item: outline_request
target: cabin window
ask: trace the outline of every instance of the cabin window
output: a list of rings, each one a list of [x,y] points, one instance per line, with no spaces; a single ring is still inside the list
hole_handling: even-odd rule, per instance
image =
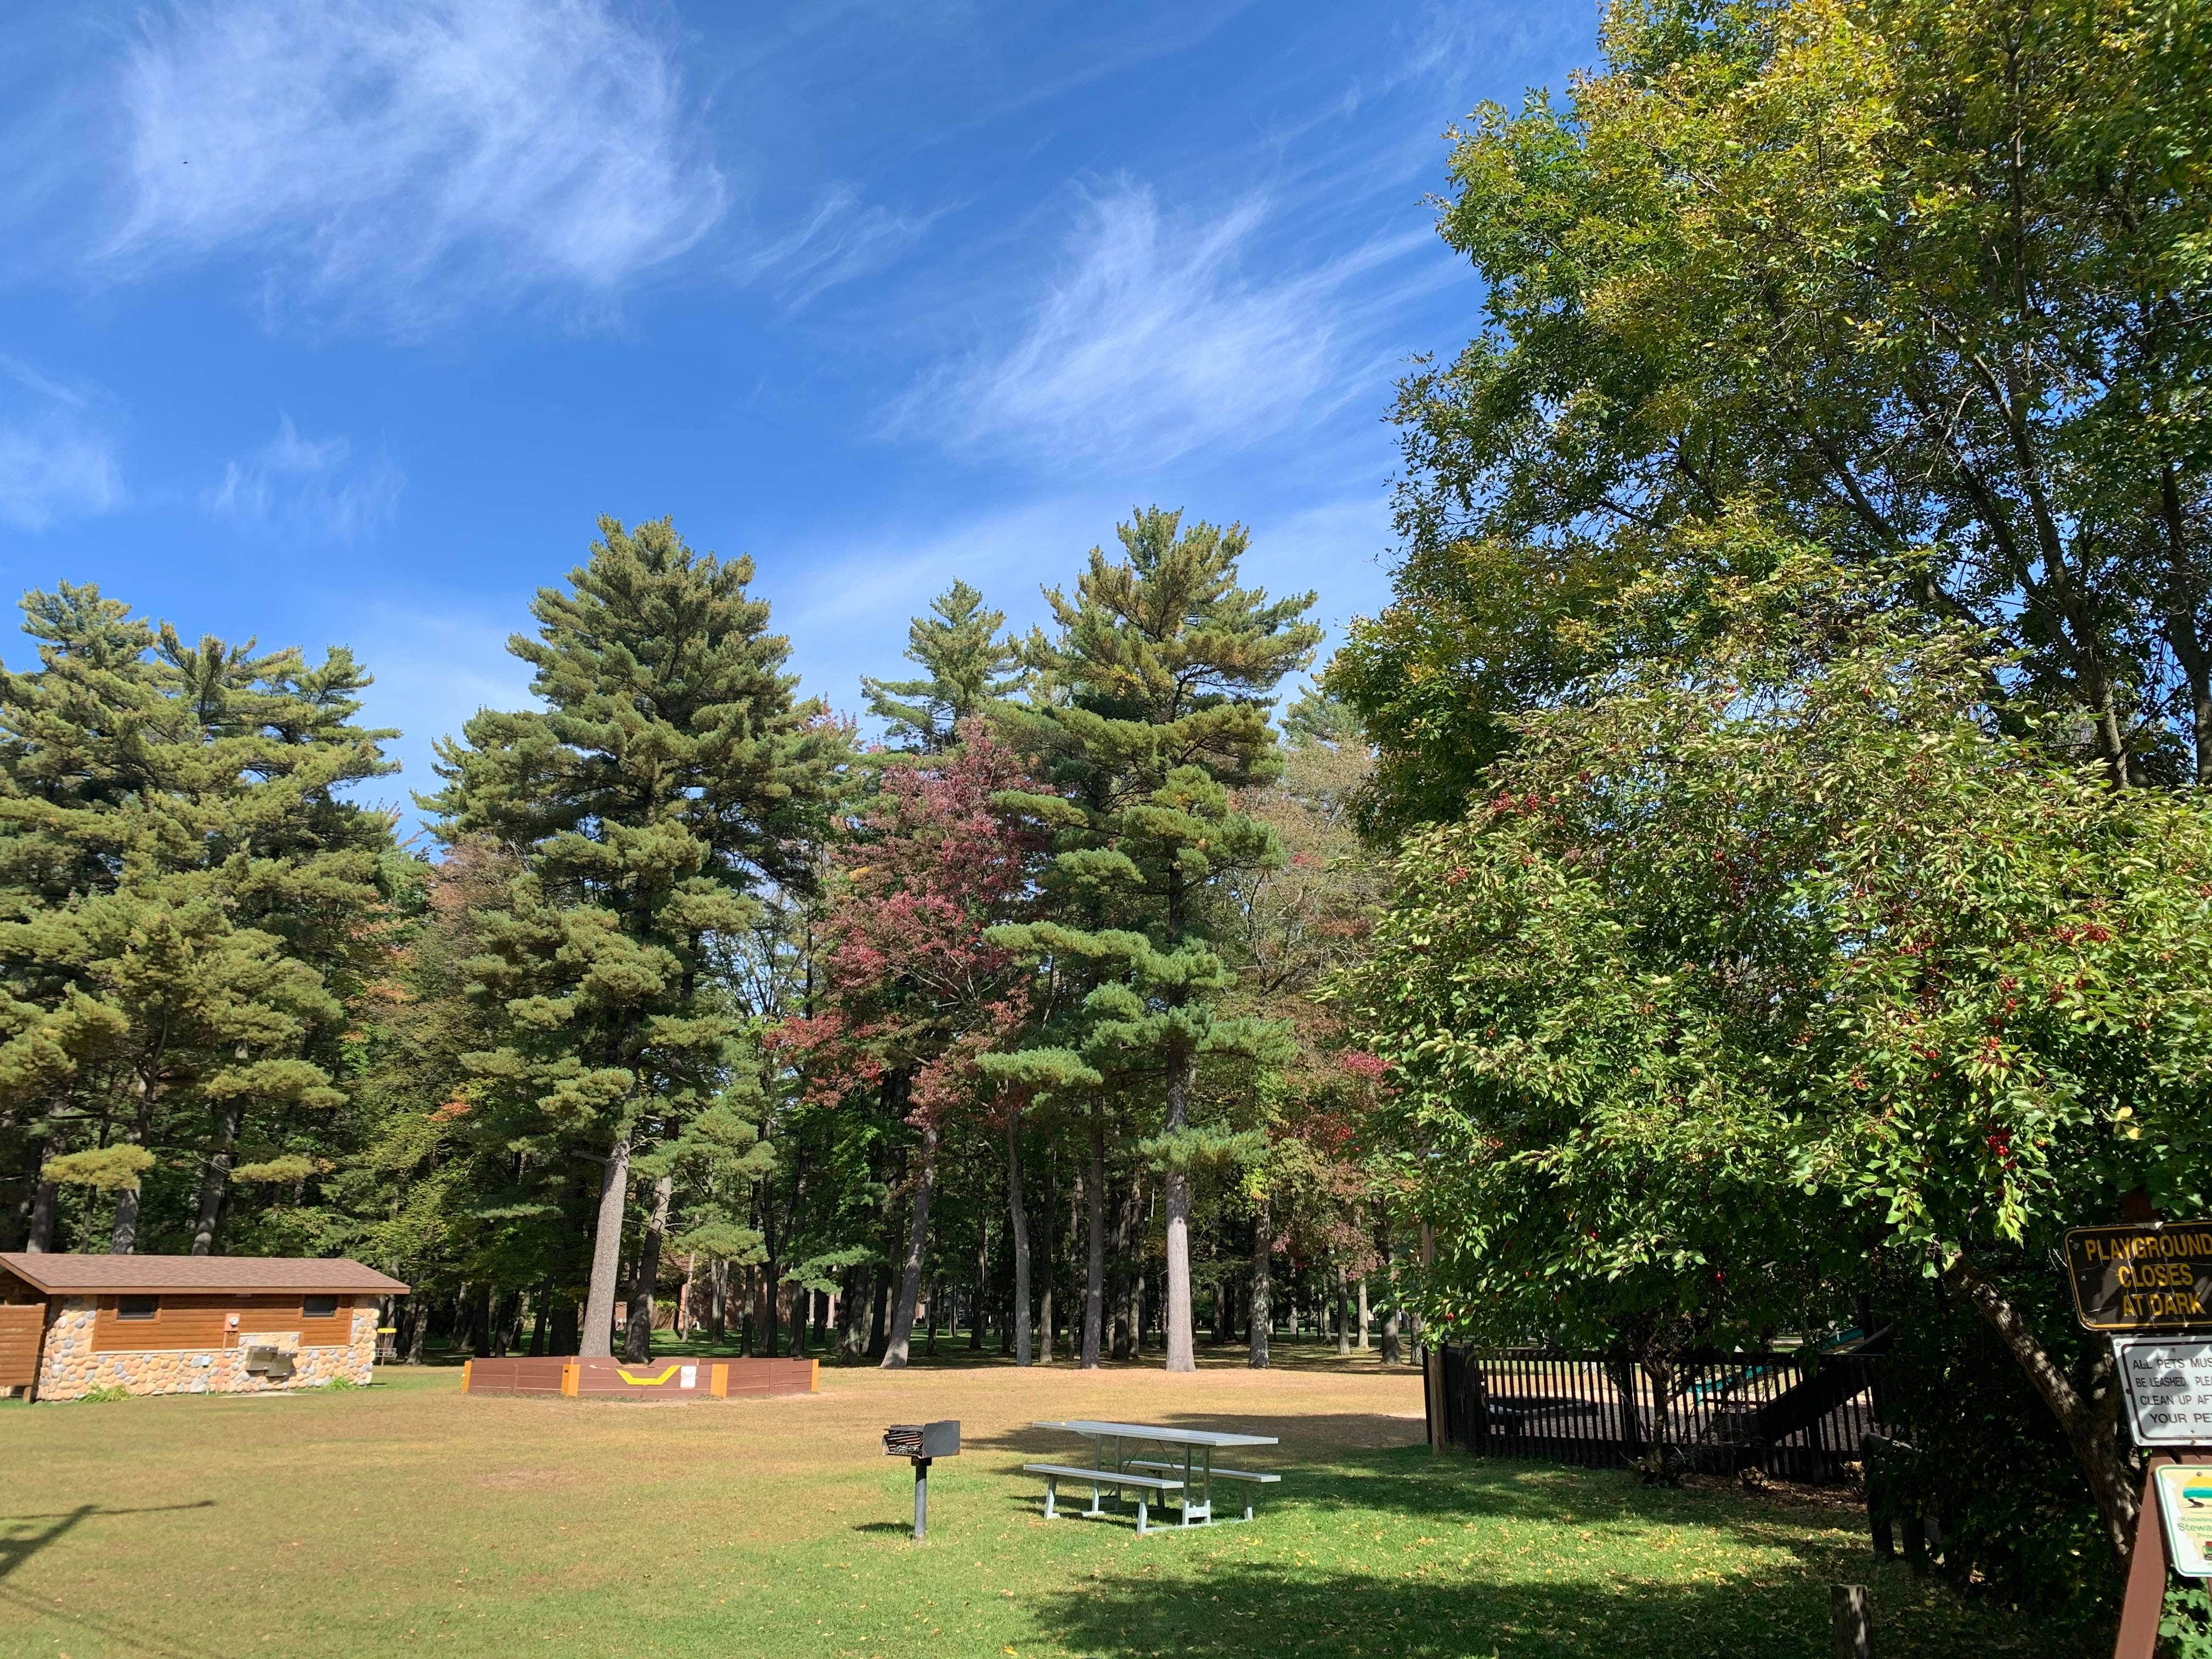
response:
[[[160,1297],[153,1295],[127,1295],[118,1297],[115,1317],[120,1320],[152,1320],[157,1316]]]
[[[303,1298],[302,1316],[308,1319],[323,1319],[334,1317],[337,1311],[337,1297],[334,1296],[307,1296]]]

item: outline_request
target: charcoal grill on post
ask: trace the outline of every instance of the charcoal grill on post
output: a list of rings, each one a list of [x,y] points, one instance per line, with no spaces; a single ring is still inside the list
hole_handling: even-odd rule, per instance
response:
[[[892,1425],[883,1437],[885,1455],[908,1457],[915,1474],[915,1540],[920,1541],[926,1538],[927,1476],[931,1463],[936,1457],[958,1455],[960,1449],[960,1422],[956,1419],[915,1425]]]

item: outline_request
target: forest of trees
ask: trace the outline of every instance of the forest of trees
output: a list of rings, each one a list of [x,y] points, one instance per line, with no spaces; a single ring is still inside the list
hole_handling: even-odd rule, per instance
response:
[[[37,1249],[348,1252],[410,1279],[401,1346],[642,1352],[666,1312],[763,1352],[822,1351],[896,1365],[955,1328],[1027,1362],[1193,1354],[1288,1327],[1401,1352],[1404,1334],[1599,1348],[1667,1381],[1694,1349],[1877,1330],[1959,1581],[2093,1613],[2132,1535],[2136,1499],[2109,1346],[2074,1325],[2051,1252],[2068,1224],[2203,1212],[2212,1190],[2212,8],[2198,0],[1618,0],[1593,71],[1453,130],[1438,231],[1472,268],[1470,343],[1401,383],[1394,600],[1318,663],[1313,599],[1240,586],[1244,530],[1147,509],[1048,592],[1051,624],[1020,638],[964,583],[912,623],[908,665],[864,684],[866,723],[799,699],[748,562],[694,553],[668,522],[617,525],[534,605],[534,708],[482,713],[442,748],[426,853],[371,807],[386,734],[362,727],[362,665],[185,638],[67,583],[25,600],[39,662],[0,679],[0,1231]]]
[[[0,680],[4,878],[6,1249],[357,1255],[417,1287],[398,1308],[400,1351],[648,1353],[656,1321],[766,1354],[816,1352],[896,1365],[957,1320],[968,1342],[1087,1364],[1148,1351],[1188,1369],[1199,1333],[1265,1354],[1276,1322],[1402,1351],[1382,1261],[1394,1248],[1358,1109],[1372,1083],[1312,994],[1365,931],[1376,884],[1348,820],[1366,758],[1341,716],[1308,692],[1279,733],[1270,709],[1318,641],[1309,594],[1280,600],[1237,585],[1245,532],[1148,510],[1050,598],[1055,627],[1016,640],[975,590],[957,583],[912,624],[907,677],[865,683],[878,741],[796,690],[749,562],[695,552],[669,522],[602,523],[587,561],[534,601],[532,708],[483,711],[437,750],[441,788],[420,799],[428,836],[402,846],[398,813],[364,804],[389,766],[358,716],[368,676],[342,650],[323,662],[182,637],[86,586],[26,597],[38,665]]]

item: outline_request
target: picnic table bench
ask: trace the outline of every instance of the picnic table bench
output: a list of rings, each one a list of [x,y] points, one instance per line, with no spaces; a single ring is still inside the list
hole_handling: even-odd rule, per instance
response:
[[[1055,1516],[1057,1485],[1062,1479],[1090,1486],[1092,1501],[1085,1515],[1100,1515],[1102,1493],[1112,1491],[1117,1503],[1124,1488],[1135,1493],[1138,1534],[1148,1534],[1148,1504],[1173,1495],[1177,1498],[1182,1528],[1214,1522],[1212,1483],[1216,1479],[1257,1486],[1279,1483],[1279,1474],[1214,1468],[1212,1459],[1216,1449],[1278,1444],[1276,1437],[1169,1427],[1163,1425],[1080,1420],[1037,1422],[1034,1426],[1079,1434],[1093,1441],[1091,1464],[1034,1463],[1023,1465],[1024,1472],[1043,1475],[1047,1483],[1045,1516]],[[1129,1444],[1181,1454],[1180,1459],[1128,1456]],[[1249,1522],[1254,1513],[1248,1499],[1240,1519]]]

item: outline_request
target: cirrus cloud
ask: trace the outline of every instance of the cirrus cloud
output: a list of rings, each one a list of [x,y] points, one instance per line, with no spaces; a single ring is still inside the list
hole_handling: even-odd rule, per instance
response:
[[[9,356],[0,356],[0,520],[27,531],[41,531],[64,518],[101,514],[118,505],[124,491],[110,412],[99,393],[61,383]]]
[[[144,17],[124,64],[118,95],[129,130],[122,156],[131,205],[105,252],[119,267],[157,265],[238,253],[263,265],[274,303],[333,301],[403,327],[434,322],[468,303],[549,295],[605,300],[624,283],[690,249],[722,216],[726,194],[697,106],[685,94],[674,46],[610,0],[176,0]]]

